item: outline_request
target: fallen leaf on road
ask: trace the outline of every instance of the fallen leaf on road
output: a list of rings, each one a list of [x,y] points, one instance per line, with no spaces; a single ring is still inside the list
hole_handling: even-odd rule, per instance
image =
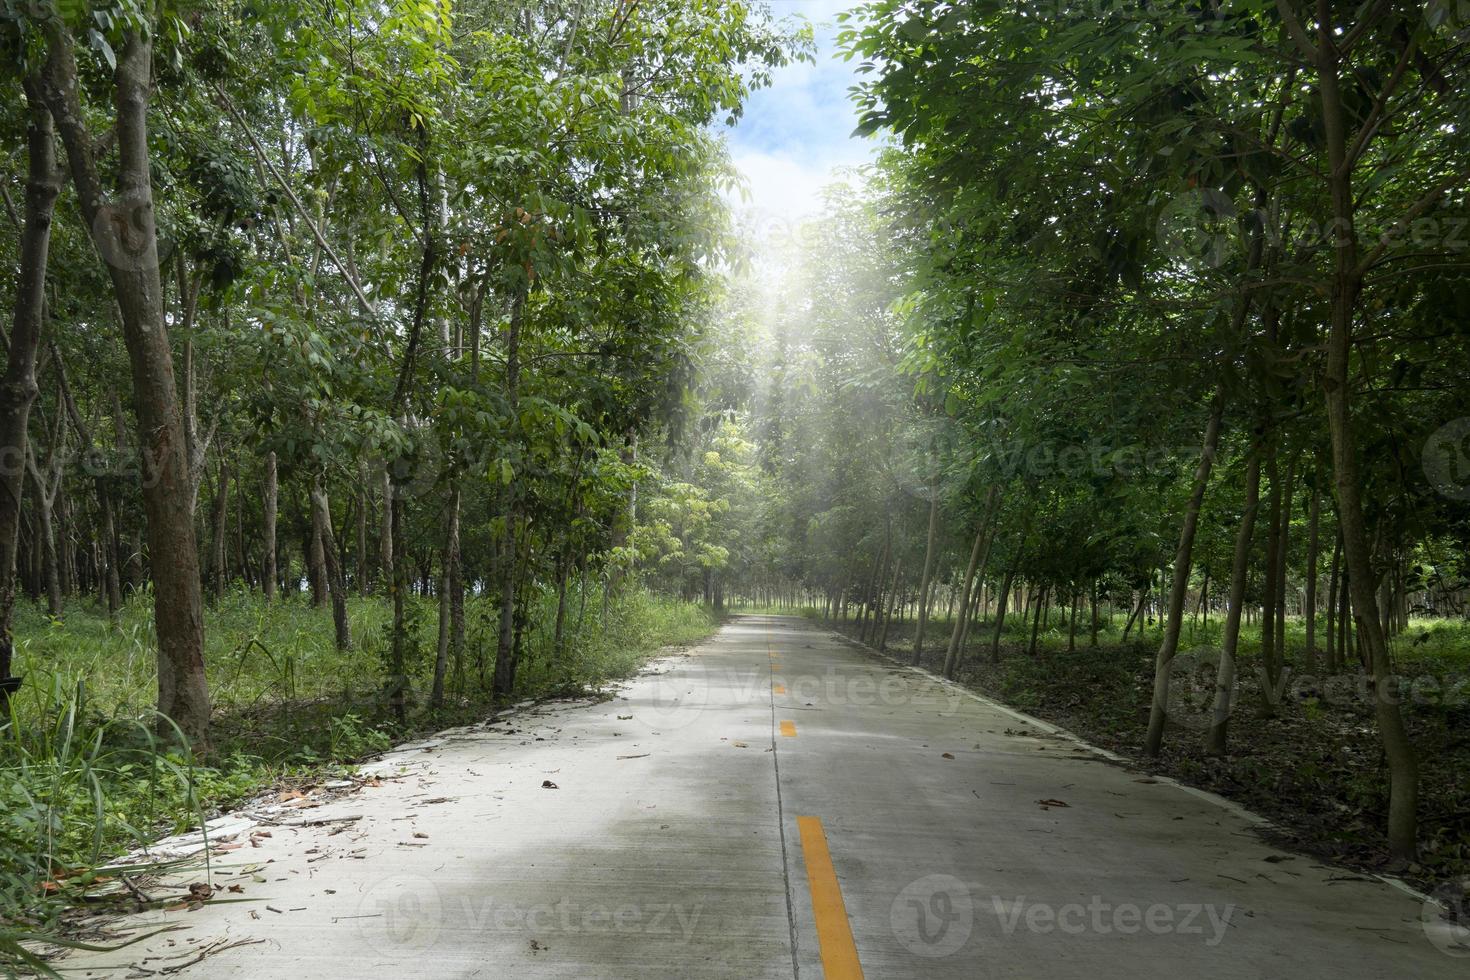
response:
[[[1048,809],[1052,807],[1070,808],[1070,804],[1057,799],[1042,799],[1037,801],[1040,806],[1044,809]]]
[[[550,780],[544,780],[542,784],[541,788],[546,789],[559,789],[559,786]]]
[[[428,839],[429,835],[425,833],[421,832],[414,832],[413,837],[420,839]]]
[[[627,755],[622,755],[616,756],[617,760],[624,760],[644,758],[649,757],[650,753],[643,753],[645,754]]]
[[[942,758],[951,760],[956,759],[954,755],[948,752],[944,752],[946,753],[942,753]]]
[[[632,720],[633,715],[618,715],[616,720]]]
[[[737,741],[732,743],[733,746],[737,748],[746,748],[748,747],[747,743]]]

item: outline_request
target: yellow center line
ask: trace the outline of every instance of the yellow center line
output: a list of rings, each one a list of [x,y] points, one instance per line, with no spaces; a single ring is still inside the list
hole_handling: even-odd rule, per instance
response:
[[[780,731],[783,736],[788,737],[797,737],[797,732],[794,722],[787,720],[780,723]]]
[[[825,980],[862,980],[863,975],[839,883],[836,877],[822,823],[818,817],[798,816],[797,822],[810,890]]]

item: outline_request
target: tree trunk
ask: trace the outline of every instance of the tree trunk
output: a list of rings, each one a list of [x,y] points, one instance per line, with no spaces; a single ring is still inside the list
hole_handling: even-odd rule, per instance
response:
[[[1029,649],[1029,655],[1034,658],[1038,651],[1038,641],[1043,611],[1047,604],[1047,597],[1049,586],[1044,586],[1038,591],[1036,610],[1033,618]]]
[[[120,547],[115,525],[114,506],[111,494],[105,488],[98,491],[102,522],[101,537],[101,560],[106,563],[104,588],[109,617],[115,620],[120,612],[122,601],[120,571]]]
[[[19,264],[13,321],[4,375],[0,380],[0,513],[0,677],[11,677],[13,651],[12,624],[22,496],[26,469],[29,412],[38,392],[34,368],[45,314],[45,289],[52,222],[61,179],[56,164],[52,115],[43,102],[38,84],[30,77],[23,82],[27,105],[27,175],[24,216],[19,238]],[[0,687],[0,719],[8,719],[8,691]]]
[[[500,618],[496,660],[493,678],[493,693],[498,697],[509,697],[513,692],[517,664],[516,633],[514,625],[518,576],[518,540],[520,518],[516,486],[505,487],[505,517],[501,561]],[[525,292],[517,292],[507,328],[505,342],[506,352],[505,389],[511,417],[516,419],[519,393],[520,349],[520,335],[525,309]],[[629,505],[630,520],[636,506],[636,481]]]
[[[371,584],[372,564],[368,549],[368,514],[371,503],[371,496],[368,486],[368,468],[365,462],[359,460],[357,469],[358,477],[356,519],[356,545],[354,559],[355,584],[356,590],[361,597],[371,593]]]
[[[1192,489],[1176,554],[1164,636],[1157,657],[1149,730],[1145,742],[1145,752],[1154,757],[1161,749],[1167,715],[1167,705],[1171,666],[1177,651],[1182,626],[1184,605],[1190,576],[1193,547],[1201,510],[1218,445],[1224,409],[1224,390],[1222,385],[1216,392]]]
[[[265,457],[265,481],[263,499],[263,537],[262,588],[266,602],[272,602],[276,598],[278,575],[277,560],[277,528],[279,484],[278,479],[278,462],[276,453],[272,450]]]
[[[1337,640],[1337,625],[1338,597],[1340,585],[1340,566],[1342,547],[1340,536],[1334,535],[1334,547],[1329,574],[1329,588],[1327,605],[1326,636],[1326,665],[1329,673],[1335,673],[1341,670],[1343,662]]]
[[[1232,707],[1236,670],[1236,658],[1251,555],[1253,532],[1259,506],[1260,460],[1258,447],[1251,451],[1246,470],[1244,507],[1236,539],[1232,565],[1229,598],[1216,677],[1215,695],[1206,747],[1208,753],[1218,755],[1225,754],[1228,736],[1228,721]]]
[[[946,652],[943,670],[945,678],[953,679],[961,651],[961,646],[965,631],[965,625],[976,574],[987,539],[993,532],[992,526],[994,506],[998,490],[993,486],[988,495],[987,512],[978,526],[958,601],[950,639]]]
[[[39,580],[45,587],[48,613],[52,619],[60,619],[63,613],[63,599],[60,580],[54,516],[55,484],[51,483],[53,476],[59,480],[59,474],[54,474],[55,458],[48,458],[47,472],[43,474],[37,465],[34,446],[29,446],[27,461],[35,491],[33,495],[37,543],[36,552],[39,562]]]
[[[1010,601],[1012,585],[1017,574],[1017,569],[1014,565],[1007,573],[1001,590],[996,613],[996,619],[993,634],[990,660],[992,664],[998,664],[1000,660],[1000,644],[1008,605]]]
[[[1309,674],[1317,673],[1319,662],[1316,647],[1317,596],[1319,555],[1320,499],[1320,481],[1314,476],[1312,483],[1309,513],[1308,546],[1304,603],[1305,625],[1305,671]]]
[[[1076,646],[1077,619],[1080,602],[1080,594],[1073,591],[1070,598],[1070,615],[1068,627],[1068,652],[1075,652]]]
[[[895,608],[903,563],[902,556],[894,563],[894,571],[890,585],[886,611],[881,626],[878,637],[877,648],[879,652],[884,652],[886,648],[886,641],[891,621],[895,613]]]
[[[151,184],[147,117],[152,53],[150,35],[134,27],[123,33],[114,78],[119,204],[106,203],[93,156],[94,139],[85,124],[71,39],[58,19],[47,23],[46,98],[64,142],[83,220],[108,265],[130,361],[144,473],[143,495],[148,533],[149,556],[155,591],[154,614],[159,647],[159,708],[200,751],[207,751],[210,707],[204,668],[200,573],[194,527],[189,508],[189,475],[166,321],[164,317]]]
[[[456,569],[459,559],[460,491],[456,482],[450,493],[448,523],[439,588],[439,608],[438,641],[430,703],[430,707],[437,708],[443,704],[445,678],[449,664],[453,638],[453,608],[452,593],[457,581]]]
[[[1128,618],[1125,622],[1125,630],[1122,636],[1122,642],[1126,643],[1135,621],[1140,622],[1140,638],[1143,634],[1142,621],[1144,609],[1147,599],[1147,590],[1146,588],[1139,593],[1139,599],[1136,605],[1133,605],[1131,599],[1132,595],[1131,590],[1129,594],[1130,602],[1130,613]]]
[[[211,564],[212,593],[216,601],[222,596],[226,587],[226,542],[229,493],[229,471],[222,453],[218,469],[218,478],[211,516],[212,527]]]
[[[385,505],[388,511],[389,522],[384,534],[385,546],[382,554],[389,559],[382,567],[387,578],[393,614],[389,651],[388,676],[387,681],[389,706],[400,723],[406,720],[408,691],[406,619],[406,594],[408,590],[408,555],[394,556],[391,543],[400,537],[403,521],[404,502],[393,491],[390,479],[385,488]]]
[[[1097,579],[1092,579],[1090,594],[1090,638],[1089,645],[1096,648],[1099,643],[1098,589]]]
[[[329,501],[321,476],[316,476],[310,492],[313,512],[313,522],[320,531],[315,537],[320,545],[327,583],[331,598],[336,647],[339,651],[351,648],[350,628],[346,606],[346,589],[343,565],[333,530]]]
[[[915,666],[921,663],[923,641],[929,613],[929,592],[931,587],[932,571],[936,543],[939,503],[938,480],[931,487],[930,509],[925,554],[919,589],[919,606],[911,661]]]
[[[1288,581],[1291,519],[1293,511],[1296,476],[1296,460],[1294,456],[1288,462],[1284,485],[1279,537],[1277,583],[1277,607],[1275,619],[1276,634],[1274,646],[1275,654],[1274,673],[1271,678],[1273,700],[1280,687],[1281,677],[1284,669],[1286,652],[1285,628],[1287,595],[1289,590]]]
[[[1318,0],[1316,66],[1323,109],[1323,130],[1328,152],[1328,177],[1338,238],[1331,292],[1331,312],[1324,386],[1334,465],[1334,477],[1347,576],[1356,633],[1365,650],[1374,681],[1375,712],[1389,771],[1390,788],[1387,833],[1390,854],[1400,862],[1413,861],[1417,854],[1418,765],[1400,710],[1392,661],[1378,613],[1350,401],[1349,363],[1352,351],[1355,308],[1362,281],[1358,261],[1351,165],[1347,157],[1346,112],[1339,89],[1340,54],[1327,0]]]
[[[312,498],[310,504],[307,536],[304,545],[304,552],[307,568],[307,576],[311,593],[311,606],[318,608],[326,604],[329,597],[329,585],[325,565],[325,556],[323,519]]]
[[[1282,491],[1276,450],[1274,446],[1267,451],[1267,477],[1270,486],[1268,500],[1266,561],[1261,626],[1261,661],[1259,674],[1262,714],[1268,718],[1275,717],[1278,711],[1275,698],[1278,655],[1276,648],[1276,623],[1280,589],[1281,551],[1280,529],[1282,513]]]

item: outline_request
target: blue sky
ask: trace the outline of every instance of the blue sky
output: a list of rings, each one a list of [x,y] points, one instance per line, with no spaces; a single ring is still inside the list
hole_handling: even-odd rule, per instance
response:
[[[868,162],[878,145],[875,141],[849,138],[858,121],[846,91],[856,82],[856,63],[836,57],[834,14],[856,4],[859,0],[768,0],[778,16],[804,14],[817,28],[816,64],[794,64],[776,72],[771,87],[754,92],[738,125],[725,131],[733,160],[748,182],[751,200],[734,202],[738,212],[754,211],[757,220],[790,219],[816,212],[821,187],[831,182],[834,169]]]

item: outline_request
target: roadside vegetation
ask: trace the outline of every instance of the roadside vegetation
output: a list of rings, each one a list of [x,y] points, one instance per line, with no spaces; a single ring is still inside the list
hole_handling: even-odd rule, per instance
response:
[[[76,607],[62,625],[28,604],[19,606],[17,661],[29,683],[11,703],[8,736],[0,746],[0,802],[7,817],[0,825],[0,911],[9,921],[0,928],[0,954],[13,953],[19,936],[54,936],[57,917],[78,903],[106,909],[108,902],[82,901],[120,873],[96,870],[162,836],[198,826],[224,809],[273,786],[316,783],[350,771],[353,763],[418,734],[484,719],[491,708],[487,674],[494,647],[493,605],[477,597],[466,603],[470,622],[467,655],[448,680],[445,702],[399,720],[377,681],[391,619],[382,602],[353,599],[347,612],[360,643],[348,651],[337,650],[331,616],[302,597],[266,603],[245,589],[235,589],[208,610],[206,660],[214,703],[212,752],[200,758],[179,739],[159,735],[153,707],[157,681],[151,608],[144,597],[126,604],[115,621],[96,608]],[[600,594],[578,605],[559,654],[549,640],[555,602],[535,601],[518,699],[597,696],[606,684],[630,676],[663,648],[695,644],[711,635],[719,619],[709,607],[630,588],[602,605]],[[432,602],[417,598],[420,627],[415,649],[433,649]],[[432,680],[433,659],[422,655],[410,662],[410,681],[419,688]]]

